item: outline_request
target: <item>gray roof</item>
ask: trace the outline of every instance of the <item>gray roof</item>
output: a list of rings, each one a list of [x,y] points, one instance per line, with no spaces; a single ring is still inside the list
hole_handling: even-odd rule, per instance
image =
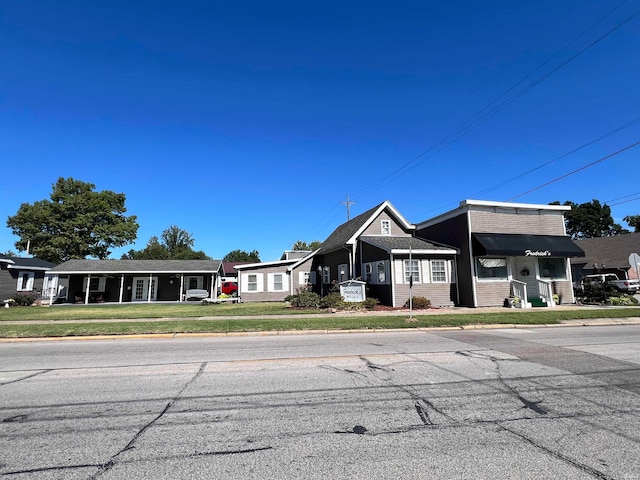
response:
[[[320,248],[320,254],[324,254],[343,247],[353,235],[359,231],[370,219],[373,214],[379,209],[382,204],[381,203],[336,228],[322,244]]]
[[[41,270],[48,269],[54,267],[55,263],[50,262],[36,258],[0,255],[0,263],[5,263],[13,268],[22,268],[26,270],[30,269]]]
[[[95,260],[73,259],[48,270],[53,273],[169,273],[218,273],[222,262],[218,260],[117,260],[113,259],[99,260]]]
[[[636,253],[640,254],[640,233],[630,233],[626,234],[608,237],[600,237],[577,240],[573,240],[585,253],[585,257],[573,263],[581,263],[585,262],[587,268],[592,267],[594,263],[603,264],[607,267],[614,268],[630,268],[628,259],[631,253]]]
[[[408,251],[410,248],[417,251],[424,250],[435,251],[433,252],[450,253],[457,252],[457,248],[430,242],[426,240],[414,237],[402,236],[361,236],[360,240],[383,250],[389,253],[393,250],[404,250]]]

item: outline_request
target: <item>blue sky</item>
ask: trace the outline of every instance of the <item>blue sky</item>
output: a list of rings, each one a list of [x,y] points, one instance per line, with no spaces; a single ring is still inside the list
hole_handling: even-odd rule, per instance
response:
[[[126,193],[127,213],[139,217],[137,244],[113,251],[115,259],[130,248],[143,249],[148,239],[174,224],[188,231],[196,240],[195,248],[219,259],[233,249],[258,250],[263,261],[275,260],[297,240],[322,240],[346,219],[345,196],[350,195],[352,217],[387,199],[411,222],[420,222],[454,207],[464,198],[539,203],[570,200],[579,203],[597,199],[611,205],[615,220],[640,213],[639,151],[640,131],[640,21],[638,1],[577,1],[261,2],[18,1],[4,0],[0,6],[0,154],[4,172],[0,196],[0,216],[5,222],[22,204],[47,198],[57,177],[71,177],[95,184],[97,189]],[[5,224],[0,229],[0,251],[14,250],[15,238]]]

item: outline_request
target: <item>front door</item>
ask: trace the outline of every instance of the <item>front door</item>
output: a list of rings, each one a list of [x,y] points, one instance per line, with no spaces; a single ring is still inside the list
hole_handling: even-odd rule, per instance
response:
[[[518,280],[527,284],[527,293],[529,298],[535,297],[539,295],[536,268],[536,258],[532,257],[514,257],[513,270],[512,274],[514,279]]]
[[[132,301],[145,301],[149,300],[149,288],[151,288],[151,295],[150,300],[155,302],[156,298],[156,293],[157,277],[134,277],[132,289],[133,289],[132,297]]]

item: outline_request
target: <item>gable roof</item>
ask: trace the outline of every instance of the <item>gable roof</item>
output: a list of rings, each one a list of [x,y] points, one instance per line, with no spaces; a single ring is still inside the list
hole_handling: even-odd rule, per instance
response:
[[[239,265],[248,264],[253,263],[251,262],[229,262],[223,261],[222,264],[222,271],[224,275],[236,275],[237,271],[236,273],[235,267]]]
[[[434,243],[417,237],[375,236],[361,236],[360,239],[363,242],[381,249],[389,253],[408,253],[410,249],[414,254],[456,254],[460,252],[457,248]]]
[[[607,267],[614,268],[621,268],[626,269],[630,268],[629,259],[630,254],[635,253],[640,254],[640,233],[629,233],[608,237],[602,237],[574,240],[574,243],[580,247],[585,253],[585,258],[577,263],[586,263],[586,268],[592,267],[594,263],[603,264]]]
[[[117,260],[113,259],[99,260],[74,259],[63,263],[49,270],[50,273],[67,274],[100,273],[105,274],[112,273],[217,273],[221,266],[221,261],[215,260]]]
[[[412,230],[416,227],[407,221],[393,206],[389,201],[385,201],[380,204],[368,210],[336,228],[322,244],[320,248],[320,254],[325,254],[343,247],[348,244],[353,244],[356,240],[373,221],[376,218],[385,210],[401,224],[407,230]]]
[[[0,255],[0,263],[6,264],[8,269],[37,270],[47,270],[55,266],[57,264],[36,258]]]

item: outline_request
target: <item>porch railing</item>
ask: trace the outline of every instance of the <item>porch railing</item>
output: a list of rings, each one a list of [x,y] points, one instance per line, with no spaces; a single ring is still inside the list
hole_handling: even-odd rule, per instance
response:
[[[538,280],[538,288],[541,299],[546,303],[547,307],[554,307],[555,303],[553,297],[553,291],[551,282],[544,281],[542,280]]]
[[[512,279],[510,283],[510,290],[512,296],[520,299],[519,308],[527,308],[528,306],[527,287],[527,283]]]

